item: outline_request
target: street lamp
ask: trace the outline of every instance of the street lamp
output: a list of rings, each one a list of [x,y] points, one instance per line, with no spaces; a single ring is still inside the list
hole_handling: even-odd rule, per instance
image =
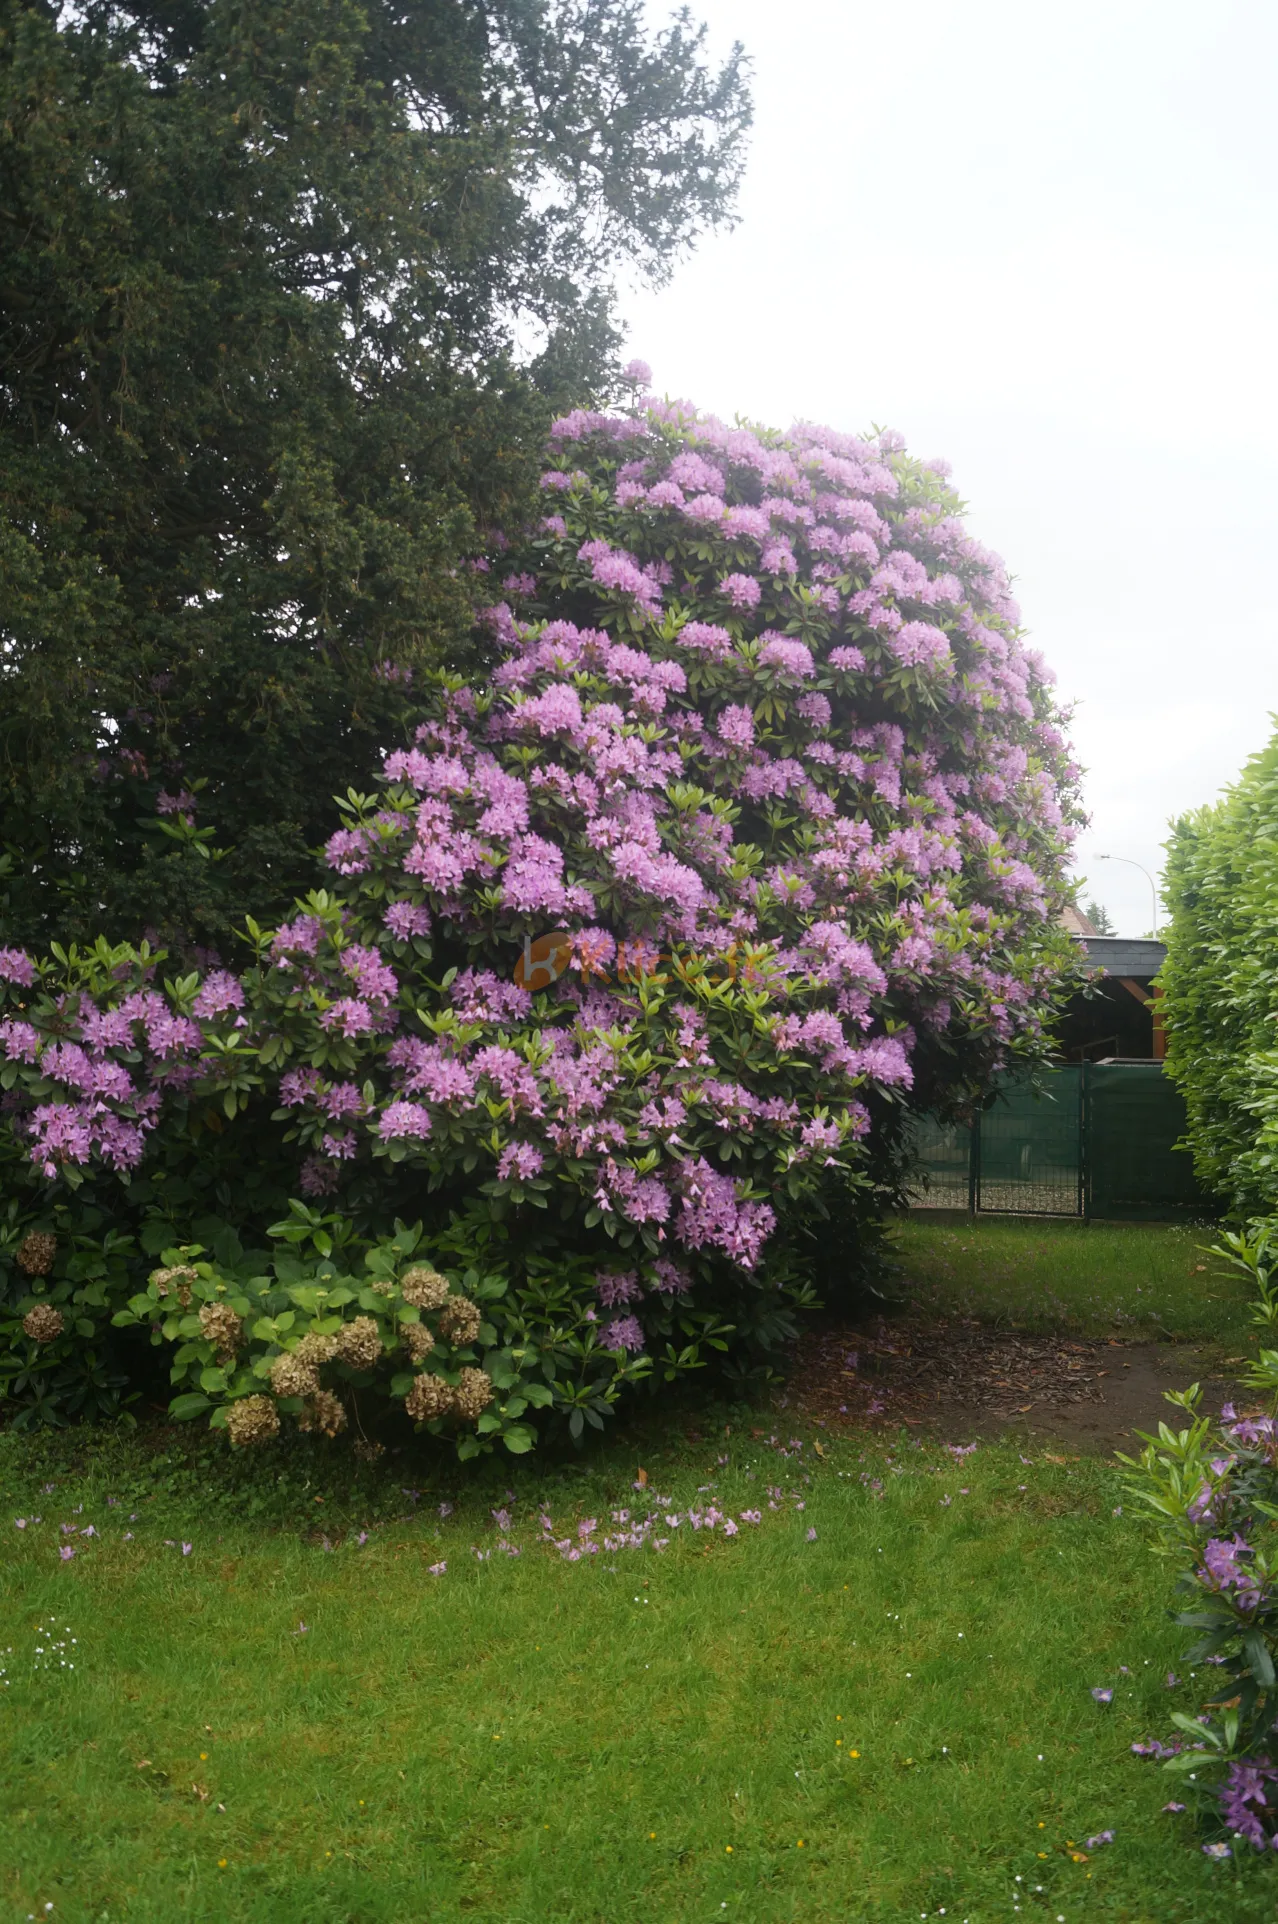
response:
[[[1153,877],[1143,865],[1133,859],[1106,854],[1099,854],[1096,859],[1105,861],[1116,860],[1138,868],[1145,877],[1150,886],[1152,911],[1151,933],[1157,939],[1158,909],[1157,889]]]

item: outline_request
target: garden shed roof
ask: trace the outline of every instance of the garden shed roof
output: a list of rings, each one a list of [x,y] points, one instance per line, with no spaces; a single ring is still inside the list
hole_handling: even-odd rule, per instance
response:
[[[1159,972],[1166,955],[1166,945],[1157,940],[1106,936],[1088,936],[1082,939],[1090,963],[1101,966],[1111,975],[1151,979]]]

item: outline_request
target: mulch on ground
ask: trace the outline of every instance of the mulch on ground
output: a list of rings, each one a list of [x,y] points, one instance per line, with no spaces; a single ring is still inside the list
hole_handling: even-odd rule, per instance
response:
[[[1212,1408],[1230,1394],[1230,1384],[1198,1352],[1169,1345],[1073,1339],[992,1328],[970,1319],[907,1318],[807,1332],[799,1345],[789,1383],[790,1395],[808,1417],[831,1426],[952,1426],[957,1421],[987,1432],[1008,1428],[1050,1435],[1095,1448],[1127,1443],[1135,1429],[1152,1430],[1169,1413],[1162,1394],[1200,1379]]]

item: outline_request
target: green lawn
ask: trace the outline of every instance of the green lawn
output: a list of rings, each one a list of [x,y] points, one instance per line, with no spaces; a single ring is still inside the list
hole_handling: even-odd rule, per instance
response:
[[[893,1230],[893,1254],[902,1271],[899,1287],[913,1302],[943,1314],[970,1315],[1032,1331],[1066,1331],[1081,1335],[1171,1339],[1237,1346],[1251,1340],[1246,1283],[1227,1276],[1205,1251],[1215,1239],[1212,1226],[1109,1224],[1020,1219],[936,1217],[922,1211],[897,1220]]]
[[[1165,1687],[1184,1645],[1166,1619],[1170,1581],[1126,1516],[1116,1469],[1100,1461],[997,1444],[957,1459],[939,1443],[800,1437],[783,1411],[704,1411],[699,1439],[636,1429],[580,1463],[483,1466],[467,1481],[412,1447],[361,1468],[341,1449],[232,1460],[199,1436],[0,1437],[0,1648],[8,1679],[0,1692],[0,1919],[118,1920],[375,1924],[469,1917],[509,1924],[655,1924],[721,1918],[792,1923],[1122,1918],[1146,1924],[1271,1920],[1278,1911],[1278,1866],[1207,1861],[1194,1818],[1159,1814],[1180,1788],[1128,1748],[1201,1700],[1198,1679]],[[623,1548],[569,1562],[541,1539],[540,1505],[573,1544],[582,1521],[661,1511],[660,1494],[683,1520],[663,1550]],[[1151,1265],[1170,1261],[1165,1232],[1135,1231],[1129,1249]],[[690,1529],[686,1512],[715,1506],[739,1533]],[[72,1635],[75,1672],[33,1656]],[[1110,1828],[1116,1840],[1074,1861],[1090,1835]],[[1107,1709],[1089,1691],[1114,1687]]]

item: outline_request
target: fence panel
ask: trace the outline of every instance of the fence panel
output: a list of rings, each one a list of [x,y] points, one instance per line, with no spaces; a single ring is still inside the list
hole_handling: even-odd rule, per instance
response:
[[[1210,1215],[1213,1209],[1196,1184],[1190,1152],[1173,1147],[1186,1128],[1185,1108],[1179,1092],[1157,1063],[1089,1064],[1086,1069],[1086,1156],[1089,1215],[1118,1220],[1167,1220],[1182,1216]]]
[[[962,1125],[942,1123],[930,1115],[919,1115],[913,1121],[913,1141],[919,1176],[912,1198],[914,1207],[966,1211],[972,1204],[972,1130]]]
[[[1079,1216],[1083,1210],[1080,1068],[1069,1065],[1043,1074],[1038,1085],[1009,1077],[1001,1080],[994,1103],[981,1113],[979,1128],[977,1206],[982,1212]]]
[[[920,1115],[912,1125],[919,1176],[914,1195],[915,1207],[1123,1220],[1172,1220],[1212,1216],[1213,1206],[1196,1185],[1190,1153],[1175,1147],[1187,1123],[1182,1098],[1157,1062],[1064,1065],[1041,1075],[1038,1086],[1009,1076],[1000,1080],[994,1101],[982,1111],[974,1130]]]

